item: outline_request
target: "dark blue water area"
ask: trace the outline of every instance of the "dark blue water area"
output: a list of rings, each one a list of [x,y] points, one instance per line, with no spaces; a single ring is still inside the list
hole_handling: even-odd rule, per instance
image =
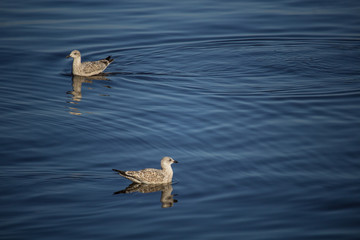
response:
[[[0,239],[285,239],[358,239],[360,235],[360,26],[360,3],[356,1],[304,1],[296,0],[270,1],[58,1],[5,1],[0,5],[0,114]],[[151,189],[145,186],[125,195],[122,191],[132,183],[110,169],[136,170],[148,167],[159,168],[162,156],[171,156],[180,163],[173,165],[174,175],[172,184]],[[93,61],[111,55],[115,60],[101,76],[79,77],[71,75],[71,59],[64,58],[74,49],[80,50],[84,61]]]

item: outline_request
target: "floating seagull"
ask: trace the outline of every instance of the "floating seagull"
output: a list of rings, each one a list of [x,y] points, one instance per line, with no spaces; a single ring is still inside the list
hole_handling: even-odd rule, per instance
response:
[[[101,60],[89,62],[81,62],[81,56],[80,51],[76,50],[73,50],[67,57],[67,58],[71,57],[74,59],[73,62],[72,71],[73,75],[82,76],[91,76],[96,75],[104,71],[107,67],[114,59],[111,59],[111,55],[106,58]]]
[[[179,163],[170,157],[165,157],[161,159],[161,164],[162,170],[158,169],[148,168],[142,170],[136,171],[123,171],[114,169],[112,170],[117,172],[122,176],[136,183],[153,184],[157,184],[170,183],[172,180],[173,175],[173,171],[171,165],[171,164],[175,163]]]

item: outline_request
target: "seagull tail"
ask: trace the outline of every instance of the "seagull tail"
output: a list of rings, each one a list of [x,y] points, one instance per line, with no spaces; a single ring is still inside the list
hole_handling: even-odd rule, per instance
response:
[[[116,169],[111,169],[116,172],[117,172],[122,175],[126,175],[125,171],[118,170]]]
[[[137,177],[132,176],[127,174],[126,171],[119,170],[115,169],[111,169],[114,171],[119,173],[120,176],[121,174],[121,176],[126,178],[136,183],[141,183],[141,181],[137,179],[135,178]]]
[[[110,57],[112,56],[109,56],[105,59],[110,63],[114,61],[115,60]]]

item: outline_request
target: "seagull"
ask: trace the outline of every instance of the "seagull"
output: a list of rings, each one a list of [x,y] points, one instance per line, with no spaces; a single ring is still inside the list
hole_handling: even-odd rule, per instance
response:
[[[114,59],[111,59],[111,55],[106,58],[101,60],[89,62],[81,62],[81,56],[80,51],[76,50],[74,50],[65,58],[70,58],[71,56],[74,60],[73,59],[72,73],[73,75],[82,76],[91,76],[96,75],[104,71],[107,67]]]
[[[136,171],[123,171],[115,169],[111,169],[116,172],[117,172],[122,176],[136,183],[151,184],[161,184],[168,183],[172,182],[173,172],[171,165],[171,164],[175,163],[179,163],[170,157],[163,157],[161,161],[161,165],[162,169],[147,168],[142,170]]]

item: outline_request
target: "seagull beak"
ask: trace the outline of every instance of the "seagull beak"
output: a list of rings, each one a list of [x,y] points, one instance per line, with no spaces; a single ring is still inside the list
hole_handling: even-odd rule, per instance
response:
[[[72,56],[69,55],[67,56],[66,57],[66,58],[70,58]]]
[[[178,161],[174,160],[173,164],[174,163],[178,163]]]

